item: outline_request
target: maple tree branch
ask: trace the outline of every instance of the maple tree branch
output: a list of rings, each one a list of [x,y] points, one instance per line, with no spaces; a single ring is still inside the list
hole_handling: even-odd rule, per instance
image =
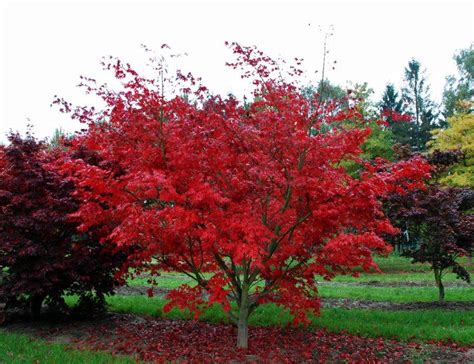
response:
[[[271,258],[272,255],[278,247],[279,243],[289,234],[292,235],[295,230],[298,226],[299,225],[308,219],[312,214],[311,212],[310,212],[305,215],[297,220],[294,225],[293,225],[286,231],[276,240],[274,244],[272,243],[267,260]]]
[[[216,261],[219,266],[233,283],[234,287],[236,288],[237,292],[236,292],[232,289],[234,293],[235,296],[240,297],[242,293],[242,287],[240,281],[236,279],[237,272],[234,269],[234,274],[230,271],[226,264],[221,257],[216,253],[214,253],[214,257]]]
[[[198,271],[196,267],[193,263],[182,254],[180,254],[181,257],[187,264],[190,268],[191,272],[195,275],[194,277],[189,273],[184,270],[180,269],[177,270],[179,270],[183,273],[195,280],[201,287],[206,288],[207,286],[207,280],[202,276],[200,271]]]
[[[235,272],[233,273],[235,277],[240,286],[242,283],[240,279],[240,275],[238,274],[238,270],[232,258],[230,258],[230,259],[232,270],[231,272]]]
[[[260,298],[261,298],[271,293],[275,290],[276,287],[278,282],[283,280],[288,274],[291,271],[296,269],[300,267],[308,262],[308,259],[305,259],[299,262],[299,263],[292,267],[291,266],[295,259],[292,257],[290,261],[286,266],[287,269],[284,270],[282,275],[272,280],[265,280],[265,285],[263,291],[253,295],[255,302]],[[257,304],[256,303],[254,309],[259,305]]]
[[[301,171],[302,167],[303,169],[306,154],[308,151],[308,147],[304,148],[302,153],[299,155],[298,160],[298,171]]]

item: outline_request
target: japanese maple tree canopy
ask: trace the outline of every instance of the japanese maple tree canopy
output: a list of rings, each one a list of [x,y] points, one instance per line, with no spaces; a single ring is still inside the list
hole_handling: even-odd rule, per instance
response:
[[[103,98],[108,106],[104,110],[74,107],[59,99],[64,108],[89,126],[87,130],[70,141],[72,149],[84,148],[96,154],[102,162],[95,165],[81,159],[68,159],[62,169],[75,179],[83,203],[74,218],[81,220],[81,229],[85,231],[97,225],[108,225],[111,230],[107,238],[119,246],[140,245],[140,253],[134,256],[139,262],[153,260],[152,270],[174,270],[186,273],[199,282],[196,287],[181,287],[169,295],[170,304],[197,310],[203,304],[218,302],[228,309],[230,297],[239,303],[245,289],[251,291],[250,306],[269,301],[277,302],[291,309],[296,322],[305,321],[307,312],[319,312],[319,302],[315,292],[315,273],[330,278],[339,273],[348,273],[358,266],[368,269],[375,266],[371,256],[374,251],[388,252],[390,248],[381,237],[396,231],[384,216],[379,198],[390,192],[420,187],[423,179],[429,175],[429,166],[419,157],[395,164],[379,159],[370,164],[359,159],[360,147],[370,133],[354,99],[323,102],[316,96],[309,100],[302,95],[294,82],[300,74],[297,63],[288,67],[287,80],[279,76],[283,71],[280,65],[254,48],[231,44],[237,60],[229,66],[240,70],[255,86],[252,103],[243,103],[231,96],[225,98],[211,94],[190,74],[177,73],[180,89],[176,96],[164,97],[159,82],[141,77],[129,65],[116,61],[106,65],[124,85],[121,91],[113,91],[105,85],[96,86],[93,80],[86,80],[85,87]],[[357,178],[350,176],[340,163],[350,158],[361,164],[361,170]],[[209,293],[209,301],[204,301],[201,294],[204,289]]]

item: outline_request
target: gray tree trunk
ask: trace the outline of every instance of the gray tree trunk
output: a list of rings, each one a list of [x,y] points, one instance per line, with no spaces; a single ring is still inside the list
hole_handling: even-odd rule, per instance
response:
[[[37,296],[33,296],[31,302],[31,312],[33,319],[39,319],[41,311],[42,304],[45,297],[42,295],[35,295]]]
[[[442,305],[446,304],[445,303],[445,297],[444,284],[443,286],[441,275],[442,277],[442,271],[439,269],[435,268],[434,270],[435,280],[438,288],[439,294],[439,303]]]
[[[248,349],[248,328],[249,308],[248,287],[243,287],[242,292],[242,296],[239,305],[238,321],[237,326],[238,326],[237,341],[237,348]]]

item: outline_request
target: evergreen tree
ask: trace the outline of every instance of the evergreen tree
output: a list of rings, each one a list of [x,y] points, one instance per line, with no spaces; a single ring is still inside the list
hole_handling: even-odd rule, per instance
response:
[[[404,112],[403,101],[396,90],[393,84],[387,84],[383,95],[379,105],[381,112],[392,111],[398,114],[403,114]],[[393,136],[393,142],[399,144],[406,145],[410,144],[411,127],[411,123],[396,121],[392,119],[394,118],[388,115],[387,121],[392,132]]]
[[[396,90],[393,84],[387,84],[380,104],[382,111],[386,109],[392,110],[402,114],[403,111],[403,102],[401,98],[400,99],[398,93]],[[391,123],[391,120],[389,120],[389,123]]]
[[[438,113],[436,110],[436,105],[430,98],[429,91],[429,87],[426,80],[425,73],[421,68],[420,64],[417,60],[413,59],[409,61],[408,65],[405,69],[405,78],[404,76],[405,86],[402,90],[402,100],[407,106],[407,110],[413,119],[410,130],[410,138],[409,143],[413,150],[418,151],[426,151],[426,143],[430,140],[431,136],[430,130],[438,126],[437,121]]]

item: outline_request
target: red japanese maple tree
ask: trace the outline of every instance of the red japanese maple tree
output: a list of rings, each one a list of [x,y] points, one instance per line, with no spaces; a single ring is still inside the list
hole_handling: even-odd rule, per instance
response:
[[[329,279],[337,274],[352,274],[354,267],[373,268],[372,252],[386,252],[390,249],[381,236],[395,231],[384,215],[379,197],[388,193],[418,187],[428,175],[429,167],[419,158],[394,164],[381,160],[365,165],[358,178],[351,177],[340,163],[345,160],[358,158],[360,147],[370,133],[355,102],[322,102],[317,96],[310,101],[303,97],[296,86],[280,77],[282,71],[277,63],[254,48],[231,44],[237,60],[229,66],[243,70],[242,76],[251,80],[255,87],[253,103],[243,104],[233,97],[212,96],[192,75],[177,74],[185,96],[164,97],[158,82],[140,77],[134,70],[118,61],[107,65],[123,83],[124,89],[116,92],[105,86],[95,86],[93,81],[86,83],[87,90],[102,96],[108,106],[100,112],[86,108],[73,108],[67,102],[57,101],[88,125],[88,129],[73,141],[74,147],[95,151],[105,163],[94,165],[79,159],[67,161],[63,166],[76,180],[83,203],[76,216],[82,220],[81,229],[86,230],[96,225],[113,227],[108,238],[120,246],[140,245],[140,253],[134,257],[139,261],[151,262],[148,268],[158,275],[160,270],[182,272],[196,281],[196,287],[185,285],[169,293],[165,310],[174,306],[185,307],[198,314],[205,307],[214,303],[221,304],[238,327],[237,346],[243,348],[248,347],[248,317],[260,303],[274,302],[288,308],[294,316],[294,323],[307,323],[309,314],[320,313],[315,274]],[[301,73],[296,66],[289,66],[288,77],[296,77]]]

